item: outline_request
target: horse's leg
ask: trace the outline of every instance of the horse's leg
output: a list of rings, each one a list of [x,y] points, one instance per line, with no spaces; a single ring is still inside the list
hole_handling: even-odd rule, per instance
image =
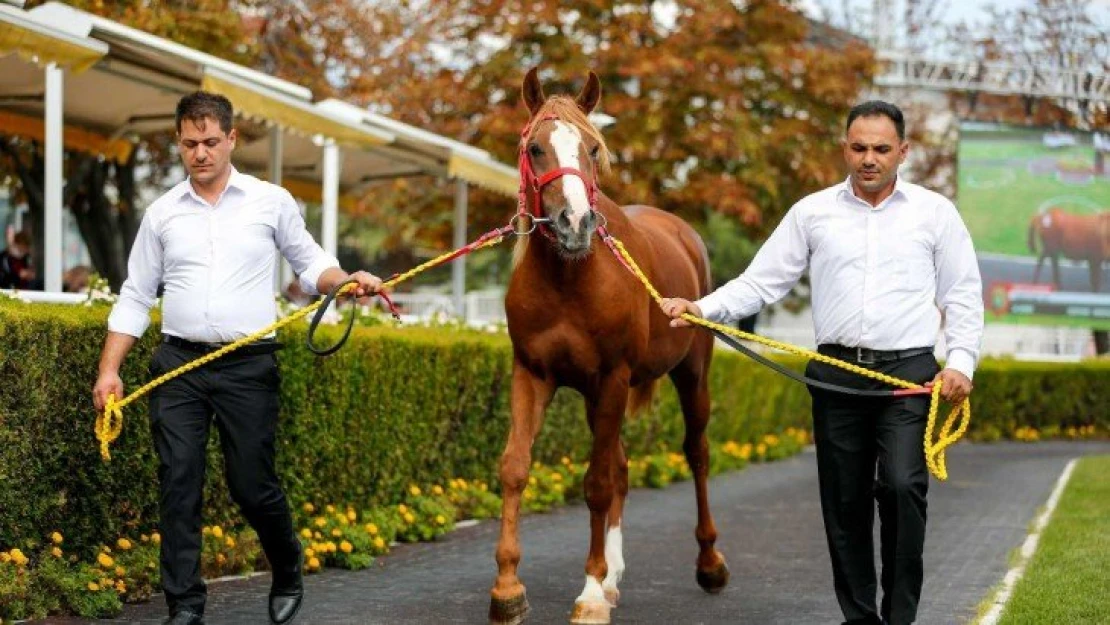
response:
[[[628,463],[623,443],[619,440],[615,450],[616,456],[613,468],[614,474],[615,493],[608,514],[608,528],[605,541],[605,557],[607,565],[607,575],[601,584],[606,599],[612,607],[616,607],[619,600],[618,586],[623,576],[624,571],[622,522],[624,505],[628,491]]]
[[[1035,284],[1039,282],[1039,278],[1045,258],[1044,253],[1041,253],[1038,257],[1037,263],[1035,269],[1033,279],[1033,283]]]
[[[697,522],[695,536],[700,548],[696,568],[696,582],[708,593],[719,593],[728,583],[730,574],[723,555],[714,548],[717,532],[709,506],[707,482],[709,469],[709,447],[705,432],[710,415],[710,400],[708,388],[708,359],[704,350],[712,350],[712,337],[706,333],[704,340],[698,339],[687,358],[670,373],[679,396],[686,427],[683,448],[695,482],[697,505]]]
[[[586,398],[588,417],[593,436],[590,463],[584,482],[586,503],[590,511],[590,545],[585,567],[586,579],[583,591],[576,599],[570,622],[579,625],[609,624],[611,607],[605,596],[602,584],[607,575],[606,546],[607,517],[613,505],[615,490],[616,462],[619,458],[620,430],[628,398],[629,384],[629,371],[612,372],[604,377],[594,392],[589,393]]]
[[[1092,256],[1089,260],[1091,292],[1094,293],[1098,293],[1101,287],[1102,259],[1096,256]]]
[[[1053,254],[1051,257],[1051,261],[1053,274],[1053,283],[1056,289],[1059,290],[1061,289],[1061,282],[1059,268],[1059,259],[1057,254]]]
[[[521,556],[518,532],[518,523],[521,495],[527,483],[533,442],[542,424],[544,412],[554,393],[554,383],[535,376],[514,360],[511,396],[511,425],[508,440],[501,459],[500,474],[503,500],[499,541],[496,550],[498,575],[491,591],[489,621],[501,625],[522,623],[529,608],[524,587],[517,576],[517,567]]]

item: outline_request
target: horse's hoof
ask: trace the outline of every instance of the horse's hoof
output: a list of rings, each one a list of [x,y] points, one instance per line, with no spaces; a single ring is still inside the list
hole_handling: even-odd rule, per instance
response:
[[[713,569],[706,571],[698,570],[696,575],[697,583],[702,589],[708,593],[713,594],[719,593],[728,583],[730,576],[730,572],[723,558],[719,565]]]
[[[604,597],[612,609],[618,607],[620,592],[616,586],[610,587],[603,587]]]
[[[609,604],[605,602],[585,601],[580,602],[576,602],[570,620],[571,625],[609,625],[611,608]]]
[[[525,593],[519,595],[506,600],[500,600],[495,597],[491,597],[489,612],[489,620],[491,625],[518,625],[524,622],[526,616],[530,608]]]

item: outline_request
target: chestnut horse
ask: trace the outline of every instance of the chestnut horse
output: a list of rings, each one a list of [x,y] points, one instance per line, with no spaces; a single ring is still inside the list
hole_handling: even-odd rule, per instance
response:
[[[584,487],[590,517],[590,543],[585,565],[585,585],[572,611],[571,623],[607,623],[619,596],[617,585],[624,571],[621,528],[628,483],[627,460],[619,434],[626,411],[649,403],[656,379],[668,373],[677,390],[685,420],[684,451],[694,477],[697,501],[696,539],[700,547],[695,578],[707,592],[717,592],[727,584],[729,573],[723,557],[714,547],[717,533],[709,508],[707,490],[709,452],[705,431],[709,416],[708,374],[714,341],[709,333],[669,328],[669,319],[653,304],[643,286],[594,235],[602,225],[619,239],[661,292],[693,300],[710,292],[709,267],[705,247],[693,228],[670,213],[646,206],[619,207],[597,189],[598,175],[608,167],[608,152],[601,134],[586,118],[600,98],[600,82],[592,71],[582,92],[574,99],[564,96],[546,98],[534,68],[525,78],[521,95],[532,116],[520,142],[521,194],[519,211],[547,221],[531,237],[520,237],[505,303],[513,354],[510,434],[499,466],[503,500],[500,537],[496,550],[498,574],[491,592],[490,621],[496,623],[521,623],[528,609],[524,586],[517,575],[520,552],[518,526],[521,495],[528,481],[532,445],[541,428],[545,411],[558,387],[570,387],[582,394],[593,439]]]
[[[1034,283],[1038,282],[1045,257],[1051,260],[1054,286],[1059,290],[1060,282],[1058,259],[1060,255],[1073,260],[1086,260],[1089,265],[1091,290],[1096,293],[1101,289],[1102,263],[1110,259],[1110,211],[1091,215],[1077,215],[1068,213],[1057,207],[1053,207],[1044,212],[1034,215],[1031,219],[1028,230],[1027,244],[1031,252],[1037,252],[1037,239],[1040,239],[1040,249],[1033,279]]]

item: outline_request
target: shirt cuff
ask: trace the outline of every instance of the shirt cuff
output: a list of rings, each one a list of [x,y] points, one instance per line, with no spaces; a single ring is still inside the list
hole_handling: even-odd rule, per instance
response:
[[[118,300],[108,318],[108,331],[129,335],[140,339],[150,324],[150,311],[130,304],[123,300]]]
[[[956,348],[949,350],[945,365],[945,367],[958,371],[963,374],[970,380],[973,376],[976,364],[976,360],[972,353],[964,349]]]
[[[305,293],[309,295],[319,295],[317,285],[319,278],[324,271],[330,268],[340,266],[338,260],[332,256],[325,254],[311,263],[300,275],[299,278],[301,286]]]
[[[720,299],[711,294],[694,302],[701,311],[703,319],[720,323],[725,321],[723,317],[727,314],[727,310],[720,301]]]

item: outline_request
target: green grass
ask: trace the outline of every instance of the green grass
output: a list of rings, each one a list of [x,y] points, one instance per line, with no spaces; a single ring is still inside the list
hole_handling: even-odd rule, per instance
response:
[[[1062,208],[1071,212],[1092,213],[1099,208],[1110,209],[1110,179],[1100,178],[1087,185],[1073,185],[1058,181],[1053,173],[1032,175],[1026,167],[1027,161],[1050,157],[1060,162],[1093,166],[1094,154],[1091,146],[1079,146],[1057,150],[1050,150],[1034,142],[1011,141],[970,138],[961,143],[959,157],[958,205],[978,250],[982,252],[1032,256],[1026,241],[1029,221],[1043,205],[1052,200]],[[1005,159],[1017,159],[1018,163],[1005,163]]]
[[[1110,624],[1110,481],[1105,477],[1110,471],[1110,456],[1084,457],[1078,464],[1050,522],[1043,532],[1038,548],[1023,577],[1018,583],[1000,621],[1000,625]]]

